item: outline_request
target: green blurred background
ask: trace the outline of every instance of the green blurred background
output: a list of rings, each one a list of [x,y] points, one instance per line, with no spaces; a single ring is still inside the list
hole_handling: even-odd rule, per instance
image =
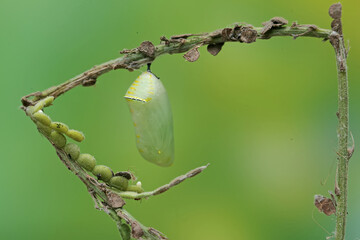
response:
[[[153,72],[160,76],[169,94],[174,114],[176,154],[174,166],[162,168],[143,160],[137,151],[130,113],[123,96],[128,87],[141,71],[114,71],[102,76],[95,87],[74,89],[58,99],[48,111],[53,120],[65,122],[71,127],[83,131],[87,138],[80,146],[82,151],[92,153],[99,162],[118,170],[133,170],[146,190],[151,190],[197,166],[212,163],[205,172],[162,195],[140,201],[127,201],[126,209],[144,224],[158,229],[167,234],[170,239],[251,239],[324,239],[329,235],[313,219],[330,232],[334,229],[334,216],[328,217],[319,213],[312,203],[314,194],[326,195],[333,187],[336,160],[337,86],[334,52],[329,43],[310,38],[274,38],[270,40],[259,40],[253,44],[228,43],[215,58],[201,48],[201,56],[196,63],[187,63],[181,55],[161,56],[152,66]],[[119,239],[119,234],[111,219],[104,213],[94,209],[92,200],[81,182],[65,168],[48,142],[40,136],[34,125],[19,108],[22,96],[63,82],[95,65],[120,56],[119,50],[137,47],[144,39],[159,44],[159,36],[210,31],[224,27],[234,22],[247,22],[257,26],[274,16],[282,16],[289,20],[329,28],[331,20],[327,12],[333,1],[237,1],[170,1],[70,0],[54,1],[44,0],[20,1],[0,0],[0,57],[2,116],[1,121],[1,162],[0,239]],[[358,143],[360,138],[360,69],[359,34],[357,22],[359,3],[355,0],[344,0],[343,5],[343,18],[345,37],[350,40],[351,50],[348,60],[350,87],[351,130]],[[359,183],[360,156],[356,150],[350,165],[349,188],[349,207],[347,239],[359,239],[360,198]]]

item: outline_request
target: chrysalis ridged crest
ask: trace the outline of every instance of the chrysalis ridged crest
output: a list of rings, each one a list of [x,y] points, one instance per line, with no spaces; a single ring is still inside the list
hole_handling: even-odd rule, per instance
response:
[[[167,93],[162,83],[155,75],[150,72],[144,72],[132,83],[124,97],[127,101],[131,113],[136,135],[136,144],[139,152],[145,159],[160,166],[170,166],[174,160],[174,148],[173,125],[172,113]]]

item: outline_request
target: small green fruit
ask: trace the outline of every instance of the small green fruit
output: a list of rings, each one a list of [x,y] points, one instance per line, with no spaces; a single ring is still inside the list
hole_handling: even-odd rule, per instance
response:
[[[56,131],[52,131],[50,134],[49,138],[54,145],[59,148],[63,148],[66,144],[66,140],[65,136],[60,133]]]
[[[63,123],[59,122],[51,122],[50,124],[50,128],[51,128],[61,133],[67,134],[65,133],[67,133],[69,129],[67,125]]]
[[[92,171],[93,174],[98,177],[98,179],[103,181],[108,183],[113,176],[113,174],[112,170],[108,167],[103,165],[97,165]]]
[[[70,143],[66,144],[66,145],[64,149],[67,154],[69,154],[71,159],[73,160],[77,160],[79,158],[80,152],[80,147],[77,145],[73,143]]]
[[[46,107],[50,106],[53,102],[54,101],[54,97],[53,96],[49,96],[42,100],[44,102],[44,106]]]
[[[41,110],[45,107],[45,105],[44,101],[40,100],[39,102],[34,105],[33,113],[35,113]]]
[[[47,137],[49,137],[51,133],[53,130],[49,127],[45,125],[40,122],[36,121],[37,128],[40,133]]]
[[[34,108],[35,110],[34,106],[28,106],[26,109],[26,114],[28,115],[32,115],[34,112]]]
[[[85,137],[84,134],[79,131],[71,129],[72,130],[68,130],[66,133],[66,135],[74,140],[79,142],[83,141]]]
[[[126,190],[128,186],[128,182],[130,182],[125,177],[119,176],[115,176],[110,179],[109,185],[118,189],[122,191],[125,191]]]
[[[33,114],[34,119],[35,119],[39,122],[47,126],[50,126],[51,122],[51,120],[49,116],[47,115],[42,111],[38,111]]]
[[[92,171],[96,165],[96,160],[92,155],[85,153],[84,154],[80,154],[76,161],[79,165],[88,171]]]
[[[135,185],[132,185],[128,186],[126,190],[129,191],[140,193],[144,192],[144,189],[142,187],[141,182],[139,182]]]
[[[35,113],[47,106],[51,105],[54,100],[54,97],[52,96],[48,96],[50,97],[47,97],[41,100],[36,104],[35,105],[33,109],[33,113]]]

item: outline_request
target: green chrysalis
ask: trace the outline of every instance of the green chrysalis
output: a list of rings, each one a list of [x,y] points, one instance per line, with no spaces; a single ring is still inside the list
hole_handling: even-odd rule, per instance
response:
[[[167,93],[162,83],[155,75],[148,71],[142,73],[129,88],[125,96],[130,110],[135,128],[137,148],[142,156],[147,160],[160,166],[170,166],[174,160],[174,148],[173,125],[172,113]]]

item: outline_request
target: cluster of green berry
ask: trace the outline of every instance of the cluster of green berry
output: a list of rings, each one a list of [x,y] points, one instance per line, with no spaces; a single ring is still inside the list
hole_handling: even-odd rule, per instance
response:
[[[77,130],[69,129],[66,124],[59,122],[52,122],[49,116],[44,113],[42,109],[52,104],[54,97],[50,96],[39,101],[36,105],[27,107],[26,112],[35,123],[40,133],[41,133],[51,141],[55,146],[64,150],[68,155],[70,159],[77,162],[80,166],[94,175],[100,180],[121,191],[131,191],[140,193],[144,192],[140,182],[134,185],[129,185],[129,180],[132,180],[132,175],[128,172],[119,172],[115,174],[113,172],[109,167],[102,165],[96,165],[96,160],[92,155],[85,153],[80,153],[80,147],[74,143],[66,143],[66,138],[64,134],[76,141],[80,142],[84,140],[85,138],[84,134]]]
[[[73,143],[69,143],[65,145],[64,150],[68,155],[70,159],[76,161],[81,167],[90,172],[100,180],[106,183],[110,186],[115,188],[121,191],[131,191],[140,193],[144,191],[141,186],[141,182],[139,182],[135,185],[130,185],[129,182],[132,178],[132,175],[128,172],[118,172],[114,174],[111,168],[104,165],[96,165],[96,161],[95,157],[87,153],[80,153],[80,149],[78,145]]]
[[[39,131],[52,142],[55,146],[59,148],[63,148],[66,144],[66,139],[64,134],[73,139],[79,142],[83,141],[85,137],[84,134],[76,130],[70,129],[66,124],[59,122],[52,122],[49,116],[45,114],[42,110],[45,107],[51,105],[54,100],[54,97],[50,96],[39,101],[36,105],[27,107],[26,112],[36,124]]]

